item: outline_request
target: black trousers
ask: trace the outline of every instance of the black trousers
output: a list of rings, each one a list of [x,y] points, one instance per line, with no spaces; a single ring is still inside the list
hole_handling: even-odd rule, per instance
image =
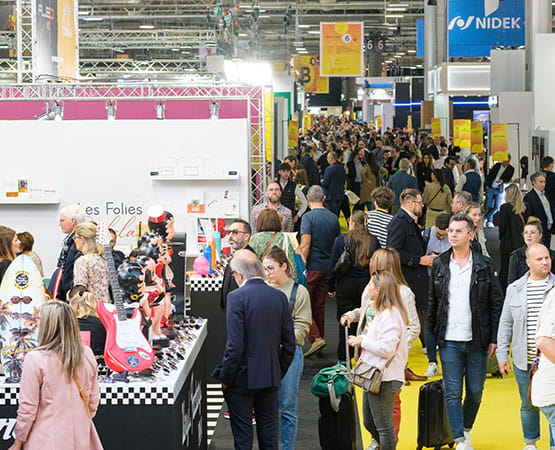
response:
[[[344,215],[346,220],[350,219],[351,213],[350,203],[346,195],[344,195],[340,205],[340,210]],[[339,217],[339,212],[338,215]]]
[[[338,322],[343,314],[361,306],[361,296],[365,286],[369,283],[369,278],[355,278],[347,276],[336,281],[336,293],[337,315]],[[339,324],[339,339],[337,351],[338,358],[341,362],[346,360],[345,335],[343,326]],[[356,335],[357,323],[352,323],[349,329],[349,335]],[[350,347],[350,354],[351,358],[354,354],[354,348]]]
[[[278,388],[270,388],[255,390],[251,390],[232,387],[222,390],[229,410],[232,433],[234,438],[234,448],[237,450],[251,450],[253,443],[252,413],[254,409],[258,442],[260,450],[278,450]]]

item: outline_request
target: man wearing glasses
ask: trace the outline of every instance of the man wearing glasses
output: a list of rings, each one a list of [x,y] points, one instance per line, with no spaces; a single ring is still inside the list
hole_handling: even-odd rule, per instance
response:
[[[424,336],[425,324],[425,312],[427,307],[428,275],[427,267],[431,266],[436,254],[426,254],[426,244],[418,225],[418,219],[422,214],[423,205],[421,193],[415,189],[404,189],[399,196],[401,207],[388,226],[387,247],[396,249],[400,256],[403,274],[409,286],[415,295],[416,306],[421,324],[421,331],[420,338],[424,348],[426,345]],[[408,368],[406,374],[407,380],[423,381],[427,378],[415,374]]]
[[[229,228],[228,232],[230,245],[233,253],[237,252],[238,250],[245,249],[252,251],[254,254],[254,250],[248,245],[252,232],[250,224],[246,221],[242,219],[235,219]],[[230,264],[228,264],[225,269],[222,284],[220,304],[223,309],[226,309],[227,299],[227,295],[232,291],[238,288],[237,284],[231,272]]]

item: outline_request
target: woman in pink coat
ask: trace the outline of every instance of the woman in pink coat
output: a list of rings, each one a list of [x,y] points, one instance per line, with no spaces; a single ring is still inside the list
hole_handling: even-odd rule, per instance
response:
[[[24,363],[20,387],[19,404],[15,434],[16,439],[10,450],[23,449],[92,450],[103,448],[91,418],[95,415],[99,402],[99,391],[96,360],[90,348],[82,346],[77,320],[68,304],[58,301],[50,301],[42,307],[40,316],[39,347],[27,354]]]

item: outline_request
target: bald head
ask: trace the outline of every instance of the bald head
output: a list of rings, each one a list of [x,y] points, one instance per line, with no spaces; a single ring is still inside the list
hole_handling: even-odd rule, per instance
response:
[[[552,263],[549,251],[546,246],[540,243],[534,243],[527,247],[526,252],[526,262],[530,270],[530,279],[535,280],[543,280],[548,277],[550,272]]]
[[[261,263],[256,254],[250,250],[242,249],[235,253],[230,263],[230,267],[236,278],[236,281],[240,284],[244,281],[253,278],[263,276],[263,268]],[[239,277],[241,281],[237,279]]]

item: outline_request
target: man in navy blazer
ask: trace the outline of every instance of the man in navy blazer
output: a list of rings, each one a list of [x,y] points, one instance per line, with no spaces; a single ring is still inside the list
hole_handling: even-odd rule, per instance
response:
[[[329,210],[339,216],[340,205],[344,195],[344,187],[346,175],[344,167],[338,162],[337,155],[333,152],[329,152],[327,155],[327,159],[329,166],[325,169],[323,177],[322,186],[324,189],[326,201],[326,205]]]
[[[262,266],[256,255],[247,250],[239,250],[230,262],[231,269],[239,288],[229,293],[227,297],[227,339],[225,352],[221,364],[213,371],[212,376],[221,381],[224,394],[229,410],[235,449],[251,449],[253,440],[252,417],[253,408],[256,417],[259,448],[278,450],[278,391],[281,381],[293,359],[295,348],[295,340],[292,320],[287,297],[281,292],[267,285],[262,279],[263,271]]]

